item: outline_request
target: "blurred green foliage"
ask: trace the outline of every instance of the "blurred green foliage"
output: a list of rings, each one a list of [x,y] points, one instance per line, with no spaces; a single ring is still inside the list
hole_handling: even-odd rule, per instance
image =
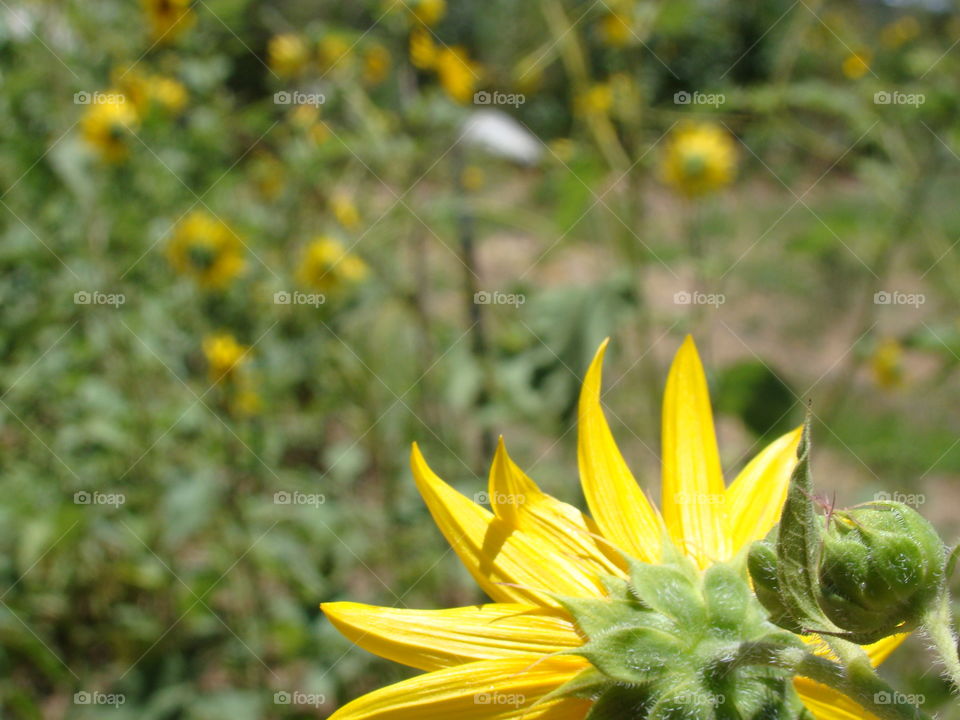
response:
[[[430,522],[405,468],[409,442],[419,441],[440,473],[471,496],[483,488],[492,439],[502,431],[515,457],[551,492],[576,502],[575,410],[580,378],[600,340],[614,336],[607,372],[612,427],[646,488],[656,493],[659,401],[667,363],[683,332],[694,332],[708,363],[731,469],[756,442],[795,425],[810,399],[826,441],[821,484],[852,505],[880,489],[924,492],[951,507],[960,470],[958,266],[958,17],[939,10],[847,2],[584,2],[575,0],[312,3],[229,0],[162,3],[11,1],[0,8],[0,308],[0,431],[3,501],[0,505],[0,708],[9,718],[323,718],[343,701],[407,673],[351,647],[320,617],[319,601],[344,599],[414,607],[454,606],[482,599]],[[722,131],[738,170],[701,197],[663,182],[669,138],[692,121]],[[947,689],[918,657],[919,641],[890,660],[890,673],[928,698],[927,709],[952,718]],[[464,124],[497,110],[499,150],[477,143]],[[224,224],[234,242],[183,230],[193,211]],[[930,503],[930,516],[947,536],[958,528],[954,517]],[[84,703],[83,692],[123,695],[117,708]],[[510,106],[476,102],[475,91],[523,97]],[[677,93],[723,98],[710,104],[678,101]],[[186,231],[186,249],[177,263],[174,238]],[[502,144],[519,134],[526,156]]]

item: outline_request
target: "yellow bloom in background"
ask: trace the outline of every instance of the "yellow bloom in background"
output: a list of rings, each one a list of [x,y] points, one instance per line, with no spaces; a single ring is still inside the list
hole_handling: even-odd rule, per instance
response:
[[[245,264],[242,242],[227,224],[202,209],[190,212],[176,227],[167,249],[168,260],[177,272],[193,277],[203,288],[223,289],[244,270]]]
[[[464,189],[473,191],[481,188],[485,184],[486,175],[483,169],[476,165],[467,165],[463,170],[461,174],[461,182]]]
[[[732,182],[736,169],[736,154],[734,142],[729,133],[716,125],[699,123],[682,126],[675,130],[668,139],[660,170],[662,179],[677,191],[688,196],[699,196],[719,189]]]
[[[156,43],[169,43],[174,41],[186,31],[192,27],[196,19],[194,12],[191,7],[191,0],[141,0],[146,13],[152,38]]]
[[[343,35],[336,33],[328,33],[318,42],[318,60],[321,70],[325,71],[340,70],[347,70],[353,62],[353,44]]]
[[[587,660],[574,654],[585,642],[584,633],[556,596],[606,601],[617,597],[601,578],[626,576],[625,554],[644,564],[658,565],[666,536],[702,569],[730,560],[740,549],[765,536],[778,521],[796,459],[800,428],[778,438],[749,462],[729,486],[724,484],[705,375],[693,341],[688,337],[675,357],[667,381],[663,407],[661,511],[657,510],[637,483],[616,444],[601,408],[601,371],[606,342],[600,347],[584,379],[578,410],[578,456],[582,488],[593,517],[546,494],[510,459],[501,440],[491,467],[488,492],[492,513],[442,481],[427,465],[416,444],[412,451],[414,480],[440,530],[493,603],[445,610],[418,610],[369,606],[351,602],[323,603],[322,608],[335,627],[360,648],[427,673],[366,694],[335,712],[330,720],[414,720],[453,717],[475,720],[582,720],[590,710],[589,692],[579,697],[546,697],[591,667]],[[843,695],[802,677],[793,682],[803,703],[821,720],[876,719]],[[903,639],[895,635],[865,649],[875,663],[883,660]],[[510,697],[509,704],[483,704],[477,697]]]
[[[321,120],[321,115],[319,107],[315,105],[299,105],[292,107],[289,113],[289,117],[292,124],[303,131],[309,137],[311,141],[318,145],[326,141],[330,135],[330,131],[325,124]]]
[[[576,99],[576,109],[579,114],[586,115],[603,115],[608,113],[613,103],[613,92],[611,86],[607,83],[598,83],[592,85],[584,91],[580,93]]]
[[[628,14],[621,12],[609,12],[602,17],[599,23],[599,32],[601,40],[605,45],[616,48],[624,47],[630,43],[634,37],[631,25],[631,20]]]
[[[921,29],[920,24],[914,16],[906,15],[888,24],[882,28],[880,36],[882,44],[889,49],[896,49],[919,36]]]
[[[166,112],[173,115],[179,115],[186,106],[188,99],[188,93],[186,87],[177,80],[171,77],[160,75],[153,75],[148,78],[147,91],[150,99]]]
[[[103,92],[97,92],[90,96],[90,103],[80,122],[82,138],[107,162],[116,163],[127,158],[129,135],[139,124],[139,117],[132,102],[119,90],[114,89]]]
[[[325,294],[334,294],[360,282],[366,278],[369,270],[366,264],[361,258],[347,250],[341,242],[331,237],[322,236],[317,238],[306,248],[297,272],[298,281],[304,285]]]
[[[424,70],[432,68],[436,63],[438,55],[438,49],[430,31],[424,28],[416,28],[410,32],[409,45],[409,55],[411,63],[414,67]]]
[[[841,67],[844,75],[850,79],[858,79],[864,76],[870,69],[870,65],[872,58],[870,51],[859,51],[848,55],[844,60]]]
[[[365,50],[362,60],[363,66],[363,73],[362,78],[364,83],[369,86],[375,86],[380,84],[388,77],[391,66],[391,56],[389,50],[383,45],[379,43],[374,43]]]
[[[446,0],[418,0],[412,7],[412,11],[414,15],[419,21],[428,26],[432,26],[438,23],[446,14]]]
[[[262,409],[263,404],[261,395],[254,388],[250,387],[248,381],[241,381],[241,385],[232,396],[229,403],[229,408],[231,413],[239,417],[250,417],[258,414]]]
[[[346,192],[338,191],[334,192],[330,200],[330,207],[338,223],[347,229],[354,230],[360,225],[360,215],[352,197]]]
[[[894,389],[903,385],[903,369],[902,365],[903,353],[903,347],[900,342],[893,338],[886,338],[878,345],[870,359],[870,365],[873,377],[878,386],[887,389]]]
[[[231,379],[240,365],[245,359],[250,349],[249,347],[239,344],[231,333],[224,332],[206,336],[203,340],[202,347],[208,368],[208,372],[211,382],[218,382]]]
[[[267,49],[268,65],[278,76],[285,78],[297,75],[305,68],[309,61],[310,53],[308,46],[302,37],[294,33],[284,33],[270,38]]]
[[[261,152],[256,155],[253,161],[251,174],[261,195],[268,200],[275,200],[282,192],[286,184],[286,170],[282,162],[273,154],[266,152]]]
[[[471,103],[480,77],[480,66],[470,60],[464,47],[455,47],[446,47],[440,50],[435,63],[435,68],[441,85],[449,97],[462,104]]]

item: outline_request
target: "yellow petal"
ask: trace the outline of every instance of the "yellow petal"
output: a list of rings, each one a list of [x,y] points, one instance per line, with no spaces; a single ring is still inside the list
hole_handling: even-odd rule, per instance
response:
[[[602,363],[608,340],[604,341],[598,350],[585,377],[580,395],[578,415],[578,462],[583,491],[593,517],[607,539],[623,551],[636,558],[648,562],[655,562],[659,559],[663,524],[659,515],[635,480],[616,444],[604,415],[600,402]]]
[[[909,637],[909,633],[900,634],[889,636],[875,643],[862,647],[869,657],[875,667],[885,661],[894,650],[898,647]]]
[[[491,505],[496,515],[513,527],[522,531],[533,539],[579,565],[585,573],[593,575],[622,575],[626,565],[620,555],[600,535],[600,530],[590,518],[579,510],[544,493],[510,458],[501,437],[490,472],[489,493]]]
[[[570,559],[542,545],[521,531],[515,529],[443,482],[427,465],[418,448],[414,443],[411,460],[414,477],[419,490],[439,528],[478,584],[496,601],[549,606],[558,604],[540,591],[583,597],[598,597],[606,595],[600,579],[586,573]]]
[[[804,704],[817,720],[881,720],[845,695],[827,686],[814,682],[808,678],[794,678],[794,685]]]
[[[774,440],[747,464],[726,492],[732,543],[731,553],[736,553],[741,547],[764,537],[778,523],[789,485],[790,478],[797,461],[796,453],[802,432],[801,427]]]
[[[532,655],[514,658],[470,663],[422,675],[375,691],[355,700],[333,714],[329,720],[461,720],[582,720],[591,705],[590,701],[571,699],[550,701],[530,708],[541,698],[572,678],[588,666],[587,661],[576,657],[561,657],[545,658]]]
[[[371,606],[349,602],[323,603],[322,610],[339,631],[358,646],[381,657],[423,670],[434,670],[469,662],[532,654],[545,655],[581,646],[583,641],[568,618],[560,610],[548,610],[515,604],[495,604],[438,610],[414,610]]]
[[[713,422],[712,412],[705,374],[692,338],[688,335],[674,359],[667,381],[662,412],[662,509],[666,525],[672,537],[702,567],[729,557],[731,544],[727,531],[725,490]]]

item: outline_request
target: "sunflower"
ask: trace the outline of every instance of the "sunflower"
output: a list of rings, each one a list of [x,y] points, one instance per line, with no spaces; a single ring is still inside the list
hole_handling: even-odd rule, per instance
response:
[[[80,123],[82,135],[86,143],[96,150],[100,157],[108,163],[118,163],[127,158],[129,151],[128,142],[130,133],[138,128],[140,120],[134,106],[123,93],[117,90],[110,90],[105,93],[98,93],[94,98],[98,101],[89,105]]]
[[[660,512],[648,501],[617,447],[600,405],[601,371],[606,342],[599,348],[584,381],[579,402],[578,457],[583,490],[593,517],[542,492],[510,459],[501,440],[490,474],[490,512],[453,489],[432,472],[415,444],[411,455],[415,481],[436,523],[470,572],[495,603],[454,609],[418,610],[377,607],[348,602],[325,603],[321,607],[333,624],[355,644],[380,656],[428,672],[365,695],[338,710],[330,720],[436,720],[453,716],[465,720],[582,720],[594,705],[589,693],[556,692],[595,670],[581,652],[592,629],[580,626],[560,595],[587,603],[618,602],[601,578],[623,576],[625,559],[654,574],[668,567],[661,562],[672,549],[706,577],[776,525],[796,460],[800,429],[778,438],[751,460],[728,487],[724,485],[705,375],[693,341],[688,336],[675,357],[667,382],[663,407],[662,496]],[[796,695],[816,718],[834,720],[874,717],[842,694],[803,678],[794,679]],[[866,649],[875,663],[883,660],[903,638],[890,637]],[[618,711],[607,705],[601,717],[639,717],[637,710]]]
[[[722,188],[731,182],[736,172],[736,153],[734,144],[728,132],[716,125],[705,123],[689,123],[677,128],[669,138],[660,169],[661,176],[664,181],[682,194],[689,196],[703,195]]]
[[[362,281],[366,278],[369,268],[362,258],[351,252],[338,240],[328,236],[318,236],[303,251],[301,262],[297,270],[297,277],[300,283],[325,294],[337,294]]]
[[[194,210],[179,222],[167,247],[167,256],[170,263],[180,274],[193,276],[203,288],[223,289],[244,270],[245,264],[242,241],[226,223],[206,211]]]
[[[152,39],[157,43],[172,43],[182,34],[194,25],[196,17],[191,5],[192,0],[142,0],[142,4],[148,19]]]

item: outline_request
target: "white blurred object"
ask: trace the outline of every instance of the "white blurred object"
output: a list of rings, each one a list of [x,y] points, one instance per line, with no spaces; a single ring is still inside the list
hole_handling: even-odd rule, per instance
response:
[[[462,138],[468,144],[480,147],[493,154],[526,165],[537,165],[543,154],[543,146],[540,140],[522,125],[506,113],[496,110],[484,109],[473,112],[465,123]]]

